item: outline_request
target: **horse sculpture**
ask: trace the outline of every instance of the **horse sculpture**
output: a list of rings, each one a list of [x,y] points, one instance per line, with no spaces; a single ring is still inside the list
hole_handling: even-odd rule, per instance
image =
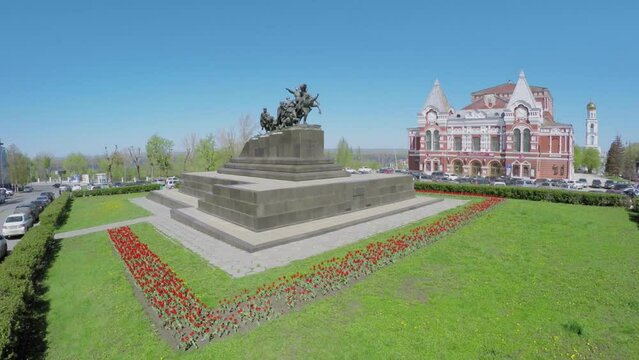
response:
[[[263,129],[268,132],[281,129],[299,124],[301,120],[305,125],[307,122],[307,118],[313,107],[317,108],[320,115],[321,111],[318,100],[319,94],[314,97],[307,92],[306,84],[302,84],[294,91],[288,88],[285,89],[296,97],[291,101],[288,97],[285,101],[281,101],[277,111],[277,116],[275,119],[268,113],[266,108],[264,108],[260,118],[260,124]]]

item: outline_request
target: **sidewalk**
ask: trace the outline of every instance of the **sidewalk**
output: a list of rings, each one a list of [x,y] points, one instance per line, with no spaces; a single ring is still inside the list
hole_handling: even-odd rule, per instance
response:
[[[144,222],[150,223],[160,232],[191,250],[205,259],[211,264],[221,269],[234,277],[241,277],[260,272],[272,268],[286,265],[294,261],[303,259],[356,242],[360,240],[437,214],[464,204],[466,200],[449,199],[416,209],[388,216],[298,241],[251,253],[234,247],[213,237],[193,229],[170,218],[170,208],[144,198],[135,198],[129,200],[154,214],[151,216],[79,230],[56,234],[55,238],[59,239],[82,235],[105,230],[112,228]]]

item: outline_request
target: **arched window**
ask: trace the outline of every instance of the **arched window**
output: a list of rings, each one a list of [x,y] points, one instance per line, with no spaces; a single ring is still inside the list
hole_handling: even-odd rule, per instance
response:
[[[521,150],[521,132],[519,129],[515,129],[514,132],[514,150],[518,152],[522,151]]]
[[[502,167],[500,163],[495,161],[491,163],[490,168],[490,175],[496,177],[501,176],[502,174]]]
[[[431,150],[432,140],[431,136],[431,132],[429,131],[427,131],[426,134],[426,148],[427,150]]]
[[[531,147],[530,142],[531,144],[531,134],[529,129],[525,129],[523,133],[523,151],[526,152],[530,152]]]
[[[439,131],[437,130],[436,129],[433,133],[433,150],[440,150],[440,146],[439,142],[440,138]]]
[[[455,160],[453,164],[454,168],[454,173],[458,175],[462,175],[463,173],[463,164],[461,160]]]

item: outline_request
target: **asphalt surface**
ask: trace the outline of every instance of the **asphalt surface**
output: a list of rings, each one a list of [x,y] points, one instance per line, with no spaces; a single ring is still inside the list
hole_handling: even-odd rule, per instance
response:
[[[2,225],[7,217],[14,212],[14,210],[18,205],[27,204],[34,200],[39,196],[41,192],[48,191],[54,192],[55,195],[58,196],[58,189],[54,188],[51,184],[31,184],[34,190],[35,191],[28,193],[16,193],[12,196],[7,198],[5,203],[0,204],[0,226]],[[12,237],[11,239],[7,239],[8,247],[9,253],[21,239],[21,237]]]

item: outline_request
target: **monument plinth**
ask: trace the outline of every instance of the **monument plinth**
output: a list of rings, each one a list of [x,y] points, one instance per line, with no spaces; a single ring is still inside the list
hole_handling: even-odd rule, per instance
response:
[[[300,124],[251,138],[245,145],[239,156],[233,158],[218,171],[218,173],[293,181],[301,181],[351,176],[330,159],[325,157],[324,150],[324,133],[319,125]]]
[[[319,125],[306,124],[306,118],[313,107],[319,109],[318,96],[311,96],[306,90],[306,84],[294,90],[286,89],[295,96],[295,101],[280,102],[276,119],[264,108],[259,121],[266,133],[249,139],[239,156],[233,158],[217,172],[186,173],[182,175],[183,182],[178,193],[174,191],[153,191],[148,197],[171,208],[171,218],[247,251],[255,251],[289,242],[430,204],[439,200],[415,196],[412,177],[406,175],[374,174],[351,176],[324,154],[324,133]]]

